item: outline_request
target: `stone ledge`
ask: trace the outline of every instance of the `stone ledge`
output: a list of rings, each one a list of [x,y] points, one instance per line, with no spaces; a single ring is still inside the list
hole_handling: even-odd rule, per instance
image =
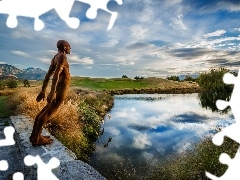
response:
[[[22,159],[28,155],[34,156],[39,155],[44,163],[48,163],[51,158],[54,157],[58,158],[60,161],[60,166],[57,168],[51,171],[57,176],[59,180],[83,180],[87,179],[92,180],[98,179],[103,180],[107,180],[103,176],[88,164],[76,159],[76,155],[71,151],[67,148],[59,141],[53,136],[48,133],[44,128],[42,133],[45,135],[50,135],[52,139],[54,139],[53,143],[49,145],[33,147],[29,141],[29,137],[32,131],[33,123],[34,121],[29,116],[19,115],[17,116],[11,116],[10,118],[15,129],[15,134],[16,143],[19,147],[21,154]],[[25,166],[24,171],[25,176],[26,174],[25,180],[30,179],[37,179],[37,165],[33,166]]]

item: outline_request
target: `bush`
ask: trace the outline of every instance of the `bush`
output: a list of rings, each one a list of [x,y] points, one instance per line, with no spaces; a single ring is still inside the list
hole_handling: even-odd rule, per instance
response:
[[[3,90],[5,86],[5,83],[2,81],[0,81],[0,90]]]
[[[24,87],[30,87],[29,81],[26,79],[22,82],[24,83]]]
[[[180,79],[178,76],[169,76],[171,77],[167,77],[167,81],[168,80],[178,81],[179,83]]]
[[[8,88],[17,88],[17,81],[13,79],[10,79],[6,81],[6,86],[7,84]]]
[[[212,69],[209,72],[200,74],[197,81],[200,87],[201,87],[206,90],[210,91],[219,92],[231,92],[233,87],[232,85],[228,85],[223,82],[223,77],[225,73],[229,72],[229,70],[225,68],[221,67],[222,68]],[[231,73],[235,75],[237,74],[233,73]]]
[[[128,76],[127,75],[123,75],[122,78],[128,78]]]
[[[196,80],[196,79],[188,75],[184,78],[183,82],[184,81],[191,81],[195,82]]]
[[[140,79],[144,79],[144,77],[141,77],[137,76],[133,79],[137,79],[135,80]]]

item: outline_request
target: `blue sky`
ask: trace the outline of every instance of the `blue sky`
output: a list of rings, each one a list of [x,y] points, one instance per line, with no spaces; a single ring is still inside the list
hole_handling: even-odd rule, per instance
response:
[[[72,49],[72,53],[67,56],[70,64],[70,71],[72,76],[109,77],[121,77],[124,73],[129,77],[141,76],[148,77],[164,77],[172,75],[195,74],[209,70],[209,68],[223,66],[233,70],[239,69],[240,61],[240,0],[188,0],[123,0],[123,4],[120,6],[113,2],[109,3],[109,9],[117,11],[118,15],[117,19],[112,29],[107,32],[107,28],[110,18],[110,14],[103,11],[98,11],[98,15],[96,19],[92,20],[88,19],[85,14],[89,6],[75,0],[70,16],[79,18],[81,22],[77,29],[72,29],[63,21],[59,17],[55,10],[51,10],[39,17],[44,21],[45,25],[44,29],[40,31],[34,31],[34,19],[25,17],[18,17],[18,27],[11,29],[6,26],[7,14],[0,14],[0,63],[6,63],[22,69],[29,67],[38,67],[44,70],[48,70],[49,64],[52,58],[57,51],[56,46],[56,42],[60,39],[66,39],[71,45]]]

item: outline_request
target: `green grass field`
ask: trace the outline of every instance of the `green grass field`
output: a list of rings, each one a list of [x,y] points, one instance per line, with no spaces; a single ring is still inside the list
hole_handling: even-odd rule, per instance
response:
[[[104,90],[123,89],[127,88],[131,89],[138,88],[136,89],[153,88],[166,88],[187,87],[191,87],[196,86],[196,84],[192,84],[188,82],[180,82],[174,81],[158,78],[150,78],[135,80],[127,78],[114,78],[110,79],[102,78],[98,78],[78,77],[72,77],[71,82],[71,86],[82,87],[91,89],[96,90]]]
[[[11,114],[11,110],[8,109],[6,105],[8,96],[0,96],[0,118],[5,118],[10,116]]]

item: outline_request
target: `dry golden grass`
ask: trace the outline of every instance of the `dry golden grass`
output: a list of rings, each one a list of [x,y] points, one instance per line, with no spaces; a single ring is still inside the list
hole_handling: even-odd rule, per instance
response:
[[[49,121],[45,127],[46,129],[67,147],[75,153],[79,159],[86,160],[91,153],[93,149],[93,142],[89,138],[89,133],[85,130],[92,126],[91,122],[90,125],[83,116],[87,114],[88,116],[88,109],[85,110],[83,115],[80,108],[82,104],[87,104],[87,106],[94,106],[94,110],[94,114],[96,114],[96,119],[100,119],[100,107],[95,106],[94,102],[101,102],[101,107],[103,103],[104,105],[111,106],[107,103],[112,99],[108,100],[104,99],[104,93],[101,97],[101,93],[85,89],[77,88],[79,89],[70,88],[68,95],[66,99],[61,105],[55,113],[50,117]],[[14,110],[14,114],[28,115],[34,119],[38,113],[42,110],[47,103],[47,101],[36,102],[36,98],[41,90],[41,86],[28,88],[23,87],[17,88],[9,98],[9,102]],[[99,130],[96,125],[94,131],[98,132]],[[46,94],[46,98],[50,88],[48,87]],[[100,124],[100,121],[96,121],[97,124]],[[93,118],[90,115],[89,118]]]
[[[50,122],[47,126],[48,130],[58,139],[66,146],[70,149],[79,148],[79,146],[86,146],[84,141],[86,141],[82,132],[82,125],[80,121],[80,114],[78,104],[81,98],[75,94],[72,90],[70,90],[67,99],[62,104],[56,112],[50,117]],[[15,108],[15,114],[21,114],[30,116],[34,119],[35,117],[47,103],[47,101],[36,102],[36,98],[41,89],[40,87],[25,88],[21,87],[23,88],[18,88],[18,90],[14,92],[12,96],[10,97],[10,101],[14,104]],[[79,151],[74,153],[80,153]],[[46,92],[46,97],[48,94]]]
[[[0,90],[0,96],[7,96],[12,95],[15,91],[17,89],[10,89],[6,88],[8,89]]]

